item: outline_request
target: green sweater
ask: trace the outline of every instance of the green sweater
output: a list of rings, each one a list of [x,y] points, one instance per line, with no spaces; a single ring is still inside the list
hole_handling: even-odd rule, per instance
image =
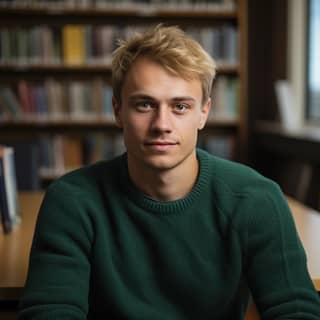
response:
[[[153,320],[218,319],[243,320],[250,290],[264,319],[320,319],[320,307],[319,298],[307,273],[305,254],[298,238],[290,212],[283,196],[277,185],[245,166],[213,157],[201,150],[197,150],[200,167],[200,172],[193,190],[183,199],[170,202],[155,201],[142,194],[129,179],[125,155],[108,162],[101,162],[75,171],[54,182],[48,189],[39,214],[30,260],[30,266],[25,289],[20,306],[20,319],[148,319]]]

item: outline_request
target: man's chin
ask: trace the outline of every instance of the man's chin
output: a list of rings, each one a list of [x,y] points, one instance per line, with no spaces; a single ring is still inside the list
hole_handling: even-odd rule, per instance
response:
[[[180,163],[179,159],[171,156],[166,155],[154,155],[146,158],[143,161],[148,168],[152,169],[162,171],[170,170],[174,168]]]

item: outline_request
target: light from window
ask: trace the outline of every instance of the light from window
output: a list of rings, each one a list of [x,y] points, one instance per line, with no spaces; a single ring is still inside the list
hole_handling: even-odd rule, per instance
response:
[[[308,104],[307,113],[307,117],[311,120],[320,120],[320,37],[319,33],[320,27],[320,0],[309,0],[308,29],[308,43],[307,66],[307,106]]]

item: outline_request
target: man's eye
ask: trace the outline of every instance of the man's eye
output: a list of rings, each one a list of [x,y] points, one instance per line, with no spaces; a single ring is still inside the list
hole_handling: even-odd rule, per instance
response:
[[[137,102],[135,105],[135,107],[138,109],[136,110],[142,111],[146,111],[150,110],[153,106],[152,103],[145,101],[140,101],[142,102]]]
[[[175,111],[179,113],[182,113],[186,111],[188,107],[188,106],[182,103],[177,103],[179,104],[175,104],[174,108],[174,112]]]

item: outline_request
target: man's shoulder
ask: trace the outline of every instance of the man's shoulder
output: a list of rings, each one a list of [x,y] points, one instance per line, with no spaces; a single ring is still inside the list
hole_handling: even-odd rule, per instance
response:
[[[265,177],[255,170],[246,165],[223,159],[213,156],[207,154],[210,170],[210,182],[209,180],[211,194],[210,195],[214,205],[225,219],[233,224],[236,229],[240,229],[250,221],[255,220],[258,212],[261,220],[270,218],[270,215],[277,215],[278,211],[274,208],[283,207],[285,200],[283,193],[277,183]]]
[[[224,198],[227,196],[228,198],[241,199],[257,197],[266,193],[270,193],[279,192],[279,187],[275,182],[264,176],[254,169],[244,164],[217,157],[200,150],[201,156],[199,157],[206,157],[208,160],[210,176],[210,183],[214,190],[217,196]]]
[[[115,179],[117,179],[116,175],[119,173],[122,159],[123,156],[119,156],[110,160],[102,160],[97,162],[93,164],[87,165],[69,172],[65,174],[53,182],[48,188],[53,190],[56,189],[70,191],[77,193],[78,192],[80,193],[93,191],[106,185],[112,184]]]

